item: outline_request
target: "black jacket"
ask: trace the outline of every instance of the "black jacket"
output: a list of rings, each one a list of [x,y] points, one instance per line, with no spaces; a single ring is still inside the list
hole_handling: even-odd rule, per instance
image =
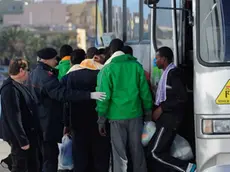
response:
[[[160,105],[163,111],[163,113],[160,117],[157,122],[158,124],[172,128],[177,128],[180,124],[183,118],[184,112],[185,105],[187,100],[187,94],[185,86],[183,77],[182,76],[182,71],[178,68],[176,68],[169,71],[167,79],[166,96],[166,101],[162,102]]]
[[[97,130],[97,114],[95,109],[96,107],[96,101],[94,100],[81,100],[83,101],[75,102],[70,102],[69,105],[70,105],[69,114],[67,111],[66,116],[65,125],[70,127],[76,131],[80,131],[85,132],[93,130]],[[75,89],[93,92],[95,91],[97,80],[97,75],[99,71],[100,70],[80,69],[82,70],[78,70],[71,72],[63,78],[64,81],[67,85],[68,89]]]
[[[9,77],[7,80],[5,80],[1,88],[1,98],[2,114],[1,118],[3,134],[3,139],[13,144],[19,145],[21,147],[29,144],[30,140],[31,136],[32,137],[39,132],[39,126],[37,121],[36,110],[36,104],[34,99],[27,88],[23,85],[16,82]]]
[[[71,101],[88,100],[90,99],[90,92],[85,91],[81,91],[69,89],[62,85],[57,78],[58,74],[57,70],[41,62],[39,62],[36,68],[31,72],[28,80],[26,84],[33,94],[38,100],[38,113],[40,121],[41,128],[43,133],[43,139],[46,141],[53,141],[57,142],[61,141],[63,128],[63,103],[67,101]]]

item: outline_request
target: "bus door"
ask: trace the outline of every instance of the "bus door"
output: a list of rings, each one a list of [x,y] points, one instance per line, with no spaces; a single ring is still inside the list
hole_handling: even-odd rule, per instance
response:
[[[179,134],[189,141],[195,155],[195,138],[194,129],[193,92],[193,59],[192,57],[193,53],[193,49],[192,20],[191,12],[192,8],[192,1],[176,0],[158,0],[160,1],[152,0],[146,0],[146,4],[152,4],[148,6],[152,7],[152,29],[151,33],[152,37],[152,41],[151,52],[153,65],[152,66],[152,82],[156,88],[161,75],[161,71],[157,68],[156,64],[155,55],[155,51],[159,48],[163,46],[168,46],[173,50],[174,54],[174,64],[179,67],[182,68],[184,76],[184,80],[186,84],[189,99],[188,100],[185,114],[184,119],[181,126],[179,130]]]

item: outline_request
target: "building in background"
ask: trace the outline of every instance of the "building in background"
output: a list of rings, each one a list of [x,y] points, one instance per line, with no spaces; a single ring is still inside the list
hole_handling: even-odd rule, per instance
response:
[[[85,1],[85,2],[78,4],[69,4],[67,7],[68,16],[66,17],[68,18],[67,22],[77,26],[78,28],[82,28],[86,29],[87,33],[87,35],[91,36],[95,36],[96,28],[96,6],[95,1]]]
[[[123,39],[123,14],[122,7],[118,6],[119,5],[115,5],[113,6],[112,7],[112,30],[114,34],[115,32],[116,37],[121,38],[119,39]]]
[[[45,2],[27,3],[29,4],[24,6],[24,12],[21,14],[5,14],[3,17],[3,24],[8,26],[9,25],[33,26],[37,27],[46,26],[58,25],[61,26],[67,26],[66,20],[66,16],[67,12],[66,4],[63,4],[59,1],[43,1]]]
[[[76,45],[80,48],[85,50],[86,52],[87,50],[87,45],[86,30],[84,29],[78,29],[76,30],[77,32],[77,36],[76,40],[77,38],[77,44],[79,45]]]
[[[23,13],[24,6],[24,2],[23,1],[7,0],[1,0],[0,3],[0,24],[2,24],[3,20],[3,16],[7,14],[16,14],[18,15]]]
[[[87,33],[87,36],[91,37],[95,37],[96,28],[96,10],[95,1],[87,1],[82,3],[74,4],[64,4],[59,0],[34,0],[34,2],[31,1],[25,4],[28,4],[24,6],[24,12],[20,14],[3,14],[3,24],[6,26],[13,25],[17,25],[29,27],[50,27],[49,31],[50,30],[55,31],[66,31],[64,30],[72,31],[78,28],[85,29]]]
[[[13,8],[11,3],[15,0],[2,0],[1,3],[4,2],[4,7],[11,7],[7,9],[15,9],[11,13],[5,9],[4,10],[0,4],[0,8],[2,11],[2,24],[0,28],[0,64],[7,64],[10,58],[19,57],[24,57],[29,59],[31,63],[36,63],[36,52],[37,50],[47,46],[55,48],[58,50],[63,44],[68,44],[75,48],[79,47],[86,49],[91,46],[94,46],[96,31],[96,1],[85,1],[81,3],[70,4],[68,1],[58,0],[25,0],[17,1],[21,6],[17,4]],[[21,11],[17,9],[21,9]]]

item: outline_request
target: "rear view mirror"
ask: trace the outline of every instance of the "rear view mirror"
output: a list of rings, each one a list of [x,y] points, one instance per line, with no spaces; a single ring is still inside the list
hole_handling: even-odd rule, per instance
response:
[[[144,0],[144,4],[149,5],[155,5],[160,1],[158,0]]]

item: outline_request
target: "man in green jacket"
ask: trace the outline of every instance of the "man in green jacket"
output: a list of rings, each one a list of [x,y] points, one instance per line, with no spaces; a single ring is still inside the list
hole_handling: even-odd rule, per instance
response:
[[[152,96],[145,75],[143,67],[138,63],[136,58],[122,52],[123,46],[124,46],[122,41],[118,39],[114,39],[110,45],[110,51],[112,55],[98,75],[97,86],[96,90],[106,92],[107,96],[105,101],[97,102],[97,110],[99,117],[98,121],[99,127],[99,131],[102,136],[106,135],[105,123],[108,118],[110,123],[111,141],[113,154],[114,172],[126,172],[128,159],[127,160],[126,152],[127,142],[129,147],[132,159],[134,172],[147,172],[144,152],[141,141],[141,137],[143,126],[143,115],[145,115],[145,121],[151,121],[152,104],[153,106]]]
[[[63,76],[65,76],[68,71],[69,70],[71,66],[70,65],[70,60],[71,54],[73,51],[72,47],[69,45],[66,44],[62,46],[60,50],[60,54],[61,60],[56,68],[59,70],[58,79],[61,80]]]

